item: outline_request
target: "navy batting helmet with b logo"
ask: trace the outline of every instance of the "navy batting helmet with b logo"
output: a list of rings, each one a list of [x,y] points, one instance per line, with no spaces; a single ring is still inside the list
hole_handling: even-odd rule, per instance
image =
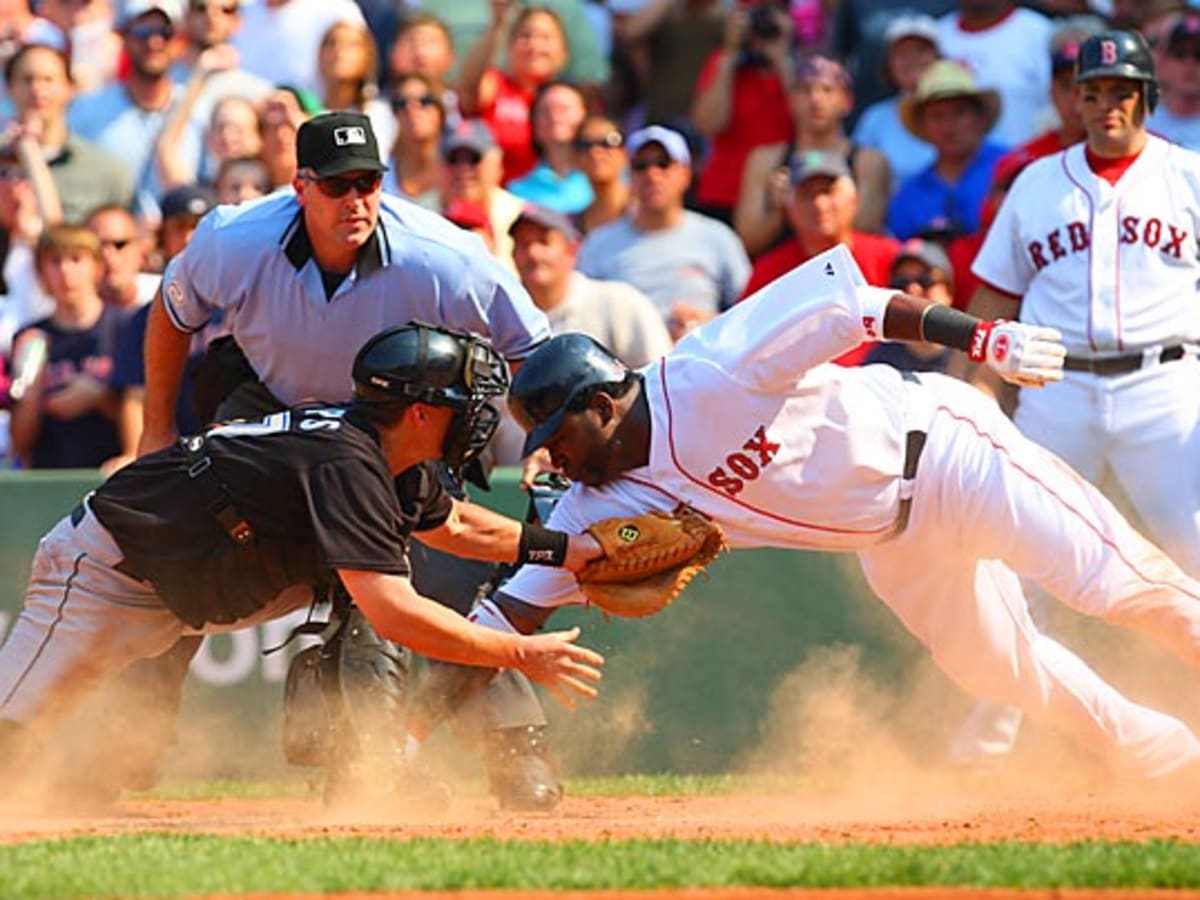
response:
[[[545,342],[523,361],[514,378],[509,393],[509,407],[517,421],[528,434],[521,454],[527,455],[545,444],[561,426],[564,418],[590,389],[625,382],[631,371],[610,351],[594,339],[581,333],[563,333]]]
[[[1079,48],[1076,72],[1076,82],[1099,78],[1117,78],[1135,80],[1144,83],[1147,110],[1153,112],[1158,102],[1158,83],[1149,46],[1141,35],[1133,31],[1113,30],[1099,33],[1086,39]]]

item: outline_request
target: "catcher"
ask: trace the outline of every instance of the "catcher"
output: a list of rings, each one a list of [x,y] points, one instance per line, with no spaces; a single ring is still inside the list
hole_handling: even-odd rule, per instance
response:
[[[989,399],[961,382],[938,375],[907,375],[887,366],[844,368],[825,363],[868,338],[924,340],[959,349],[1014,383],[1033,388],[1061,379],[1065,353],[1056,331],[1020,323],[982,320],[926,299],[866,286],[852,256],[840,246],[797,268],[680,341],[670,354],[641,372],[630,372],[602,347],[583,335],[558,335],[531,354],[513,380],[508,403],[527,433],[525,452],[546,447],[556,467],[574,480],[547,523],[572,533],[609,518],[626,537],[644,526],[640,512],[672,510],[681,501],[718,524],[733,547],[773,546],[855,552],[876,594],[928,649],[944,672],[965,690],[1020,708],[1072,735],[1126,775],[1156,777],[1194,771],[1200,763],[1200,741],[1182,721],[1126,699],[1068,649],[1039,633],[1030,619],[1019,576],[1031,578],[1077,611],[1146,632],[1196,666],[1200,663],[1200,585],[1139,535],[1099,493],[1051,454],[1024,438]],[[474,611],[472,619],[503,631],[529,633],[541,626],[558,605],[585,603],[622,585],[589,583],[586,575],[526,566]],[[631,602],[632,613],[658,608],[674,596],[675,584]],[[714,542],[689,538],[703,561]]]
[[[580,567],[599,553],[591,540],[516,522],[481,507],[451,499],[440,485],[432,460],[457,468],[470,462],[491,437],[500,415],[489,402],[508,388],[507,366],[486,339],[418,322],[377,333],[359,351],[353,363],[354,397],[350,404],[294,407],[257,421],[231,421],[139,459],[114,475],[50,531],[39,544],[22,613],[0,653],[0,760],[15,778],[23,772],[22,758],[90,686],[135,661],[161,652],[184,635],[234,630],[307,606],[320,586],[340,585],[357,606],[337,631],[364,629],[364,616],[384,640],[401,641],[419,653],[468,665],[502,666],[520,670],[567,702],[594,695],[601,657],[574,644],[575,631],[515,639],[477,626],[416,592],[409,579],[407,539],[415,531],[431,546],[473,558]],[[288,750],[324,762],[328,752],[356,753],[377,761],[382,744],[391,740],[399,763],[401,720],[363,722],[346,683],[363,679],[364,656],[337,641],[309,666],[310,676],[288,683],[289,713],[297,706],[318,707],[328,717],[308,727],[309,744]],[[303,743],[305,728],[293,724],[291,742]]]

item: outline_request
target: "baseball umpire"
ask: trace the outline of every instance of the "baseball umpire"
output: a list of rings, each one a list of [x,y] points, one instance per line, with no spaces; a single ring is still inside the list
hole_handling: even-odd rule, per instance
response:
[[[967,691],[1021,708],[1072,735],[1126,776],[1185,780],[1200,775],[1200,740],[1182,721],[1123,697],[1070,650],[1036,630],[1019,579],[1028,577],[1081,613],[1144,632],[1194,666],[1200,666],[1200,585],[1133,529],[1094,487],[1025,436],[981,392],[945,375],[901,373],[885,365],[851,369],[823,364],[868,337],[931,341],[966,351],[1017,384],[1035,387],[1060,380],[1065,351],[1055,330],[1016,322],[984,321],[925,299],[865,286],[845,248],[836,248],[793,271],[678,343],[672,353],[640,372],[631,372],[589,337],[558,335],[533,353],[513,380],[508,403],[528,434],[525,450],[546,446],[556,465],[576,482],[556,506],[548,524],[575,534],[599,521],[687,504],[722,526],[731,547],[771,546],[855,552],[875,593],[926,647],[942,671]],[[525,566],[472,616],[502,630],[533,631],[560,605],[584,602],[576,576]],[[713,438],[713,409],[723,415],[721,434]]]
[[[1157,103],[1158,87],[1151,50],[1139,33],[1116,30],[1092,35],[1079,45],[1075,92],[1086,136],[1084,142],[1028,166],[1015,181],[979,251],[972,270],[982,283],[968,309],[984,317],[1003,316],[1059,329],[1068,351],[1063,382],[1046,390],[1020,393],[1013,421],[1025,435],[1055,453],[1088,480],[1098,484],[1110,468],[1150,534],[1191,575],[1200,576],[1200,480],[1194,475],[1200,455],[1200,368],[1196,358],[1200,332],[1200,258],[1196,238],[1200,224],[1200,156],[1147,132],[1144,122]],[[1006,754],[1014,744],[1021,721],[1020,710],[980,705],[955,740],[953,755],[968,762]],[[975,380],[991,385],[987,372],[977,372]]]
[[[190,335],[220,312],[236,343],[224,346],[229,394],[219,416],[261,414],[310,398],[336,403],[349,398],[349,364],[358,345],[378,329],[418,319],[488,336],[514,366],[550,333],[545,319],[518,282],[485,251],[479,239],[405,200],[380,194],[382,164],[369,118],[349,112],[316,116],[301,127],[297,137],[298,173],[291,191],[238,207],[221,207],[203,220],[188,248],[169,264],[147,328],[144,452],[166,446],[172,439],[175,401]],[[544,754],[545,715],[531,686],[520,673],[508,671],[491,683],[485,701],[487,726],[485,765],[503,806],[542,809],[557,805],[562,790]],[[474,587],[492,574],[488,566],[453,563],[425,567],[426,553],[414,554],[414,580],[427,594],[465,614],[474,600]],[[380,652],[375,669],[385,674],[379,689],[402,692],[405,662],[364,628],[354,631],[369,653]],[[178,688],[193,648],[183,647],[150,666],[168,707],[177,706]]]
[[[339,581],[379,634],[424,654],[465,664],[516,667],[569,700],[571,693],[592,697],[601,657],[573,643],[576,631],[515,640],[479,627],[417,593],[409,581],[405,544],[413,531],[433,546],[496,562],[536,559],[578,567],[600,552],[595,543],[528,526],[447,496],[429,460],[465,463],[489,440],[499,414],[488,402],[508,388],[506,364],[484,339],[432,326],[412,324],[383,331],[366,342],[354,361],[354,400],[342,406],[306,405],[257,420],[220,425],[136,460],[104,483],[44,537],[35,556],[23,610],[0,655],[0,759],[13,775],[23,771],[17,758],[95,682],[137,659],[161,653],[182,635],[245,628],[311,603],[318,587]],[[350,677],[344,656],[332,654],[323,681]]]

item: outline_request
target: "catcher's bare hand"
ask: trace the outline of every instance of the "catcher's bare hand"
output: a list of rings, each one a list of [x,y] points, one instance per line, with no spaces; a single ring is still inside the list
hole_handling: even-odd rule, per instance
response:
[[[574,643],[581,630],[576,626],[569,630],[522,637],[514,667],[545,688],[567,708],[575,708],[577,696],[592,698],[599,692],[592,684],[601,680],[602,675],[598,667],[604,665],[604,658],[594,651]]]
[[[1013,321],[997,320],[993,322],[982,322],[977,326],[968,355],[972,361],[985,364],[997,372],[1004,380],[1022,387],[1037,387],[1062,380],[1066,349],[1062,342],[1062,335],[1057,329],[1029,325]]]

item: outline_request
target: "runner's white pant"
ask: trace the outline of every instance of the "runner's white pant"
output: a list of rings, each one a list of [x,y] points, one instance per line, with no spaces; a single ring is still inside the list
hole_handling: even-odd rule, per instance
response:
[[[123,557],[115,541],[89,511],[76,527],[65,517],[42,539],[34,558],[24,607],[0,653],[0,717],[36,728],[45,728],[68,711],[92,687],[114,675],[138,659],[155,656],[171,648],[183,633],[196,633],[164,606],[150,586],[113,569]],[[309,604],[313,592],[305,585],[286,590],[252,616],[228,626],[214,626],[204,631],[232,631],[272,619]]]
[[[1077,737],[1084,746],[1102,753],[1119,771],[1156,777],[1200,759],[1200,742],[1181,721],[1130,701],[1105,682],[1076,655],[1034,627],[1019,579],[1028,578],[1076,611],[1148,633],[1194,667],[1200,668],[1200,583],[1186,575],[1157,548],[1138,534],[1097,490],[1050,453],[1021,435],[993,403],[971,388],[944,378],[921,378],[933,390],[937,408],[917,474],[910,527],[896,539],[859,554],[872,587],[932,653],[939,666],[963,689],[997,702],[1012,705]]]
[[[1055,453],[1089,482],[1098,484],[1109,466],[1145,525],[1148,535],[1191,575],[1200,576],[1200,426],[1200,363],[1190,354],[1182,360],[1151,365],[1127,375],[1105,376],[1067,371],[1062,383],[1022,391],[1014,420],[1022,434]],[[963,761],[1004,754],[1012,750],[1021,724],[1021,712],[1015,708],[980,702],[958,732],[951,748],[951,757]],[[1030,598],[1038,622],[1042,599],[1035,592]]]

